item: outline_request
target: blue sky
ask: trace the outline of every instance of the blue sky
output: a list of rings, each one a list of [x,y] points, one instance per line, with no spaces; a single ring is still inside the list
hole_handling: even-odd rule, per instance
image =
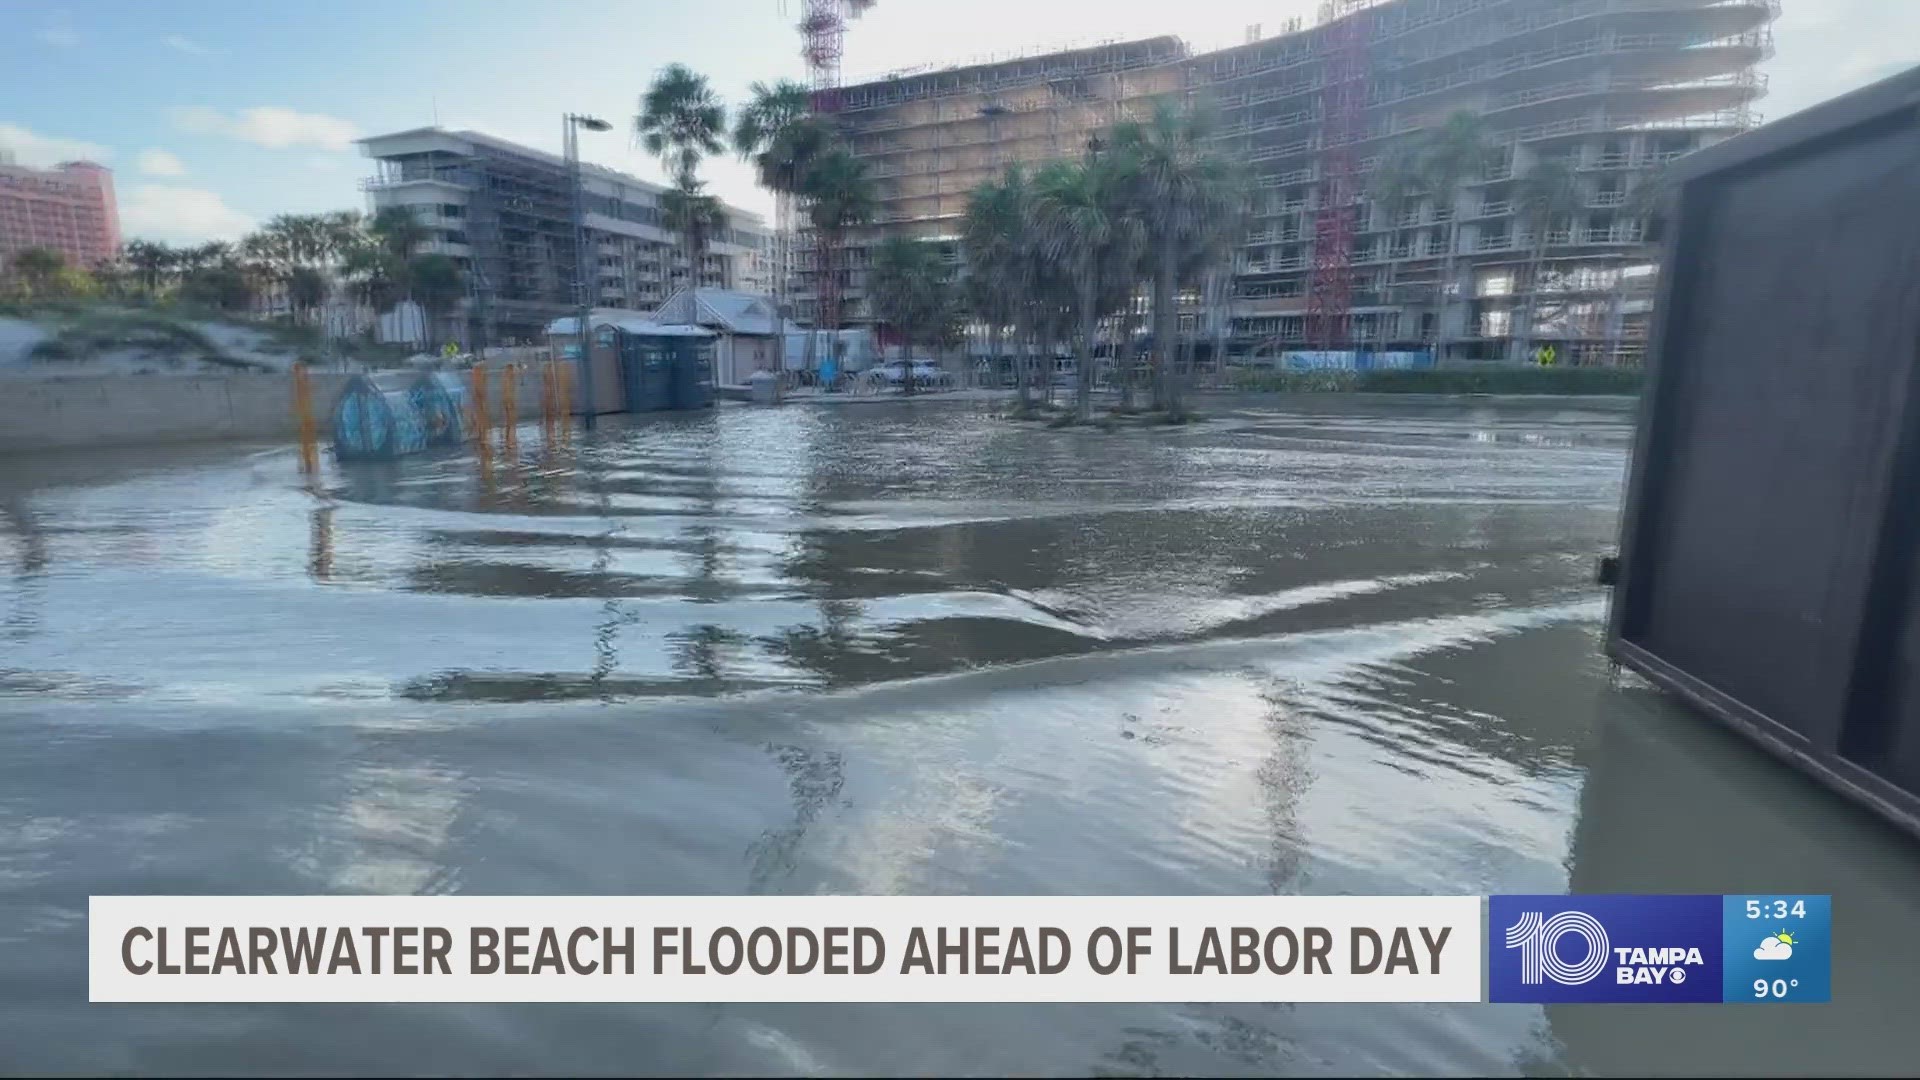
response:
[[[474,128],[557,152],[563,111],[596,113],[616,123],[616,131],[584,137],[588,159],[659,180],[662,170],[634,146],[629,131],[638,93],[661,66],[679,60],[706,74],[729,104],[743,100],[752,81],[802,75],[795,29],[802,0],[512,0],[337,0],[321,5],[225,0],[0,0],[0,142],[29,165],[85,155],[114,168],[126,233],[177,242],[233,237],[275,213],[363,207],[357,181],[370,171],[353,138],[432,123]],[[1312,0],[1191,0],[1177,5],[1126,0],[977,0],[965,5],[920,0],[883,0],[848,34],[846,71],[854,77],[919,66],[961,63],[1046,46],[1173,32],[1199,49],[1236,42],[1254,22],[1272,33],[1290,16],[1310,14]],[[1785,0],[1765,114],[1776,117],[1920,61],[1920,0]],[[744,167],[729,156],[705,169],[721,196],[754,210],[771,207]]]

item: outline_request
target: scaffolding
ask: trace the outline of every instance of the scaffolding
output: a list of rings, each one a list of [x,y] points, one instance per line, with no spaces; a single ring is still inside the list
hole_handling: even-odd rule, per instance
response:
[[[1120,71],[1182,62],[1188,58],[1187,46],[1176,37],[1166,36],[1125,42],[1108,43],[1088,48],[990,64],[960,67],[899,79],[885,79],[845,88],[840,111],[847,114],[888,108],[917,101],[966,94],[993,94],[1068,79],[1110,74]],[[862,126],[861,131],[879,129]]]
[[[963,193],[1011,161],[1036,162],[1078,153],[1087,135],[1155,96],[1200,94],[1223,113],[1218,146],[1251,167],[1256,206],[1237,257],[1235,297],[1262,290],[1260,318],[1291,318],[1288,341],[1434,340],[1475,341],[1475,324],[1522,298],[1473,296],[1457,309],[1444,311],[1441,275],[1450,241],[1467,281],[1494,267],[1527,260],[1531,241],[1516,220],[1510,183],[1540,160],[1565,160],[1575,169],[1585,196],[1577,213],[1549,238],[1549,260],[1596,263],[1645,252],[1645,238],[1625,199],[1638,174],[1758,123],[1752,105],[1767,89],[1755,66],[1769,54],[1780,0],[1330,0],[1316,26],[1197,55],[1171,36],[1119,42],[938,71],[903,73],[843,89],[839,121],[881,187],[874,224],[881,235],[947,235],[964,208]],[[1457,109],[1482,115],[1498,158],[1483,174],[1463,179],[1458,207],[1429,207],[1409,220],[1379,223],[1361,195],[1364,179],[1399,143],[1431,130]],[[1623,335],[1619,320],[1588,320],[1578,332]],[[1465,314],[1469,322],[1441,332],[1434,319]],[[1616,339],[1609,355],[1630,352]]]
[[[1324,89],[1321,101],[1320,164],[1323,176],[1314,229],[1313,272],[1308,289],[1308,333],[1316,348],[1331,349],[1350,337],[1353,296],[1353,245],[1360,190],[1354,148],[1363,130],[1369,69],[1367,0],[1326,0],[1321,13],[1327,28],[1318,39],[1323,51]]]
[[[479,329],[487,345],[497,344],[501,334],[522,340],[537,340],[547,324],[576,307],[574,273],[562,273],[560,269],[578,266],[577,239],[572,222],[571,184],[563,168],[484,147],[471,156],[456,159],[467,180],[467,230],[472,256],[469,278]]]

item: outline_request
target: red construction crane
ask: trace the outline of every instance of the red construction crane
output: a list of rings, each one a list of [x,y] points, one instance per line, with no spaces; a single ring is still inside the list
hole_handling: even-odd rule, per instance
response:
[[[1364,134],[1370,65],[1369,40],[1372,18],[1366,9],[1376,0],[1324,0],[1317,43],[1322,52],[1319,202],[1315,218],[1312,273],[1308,289],[1307,339],[1315,349],[1330,350],[1353,340],[1352,314],[1354,286],[1353,258],[1361,185],[1355,149]]]
[[[848,22],[872,7],[876,0],[806,0],[803,17],[799,27],[804,38],[803,55],[810,73],[814,112],[830,115],[839,109],[838,93],[844,38]]]
[[[829,118],[839,110],[841,65],[847,23],[873,6],[875,0],[805,0],[804,14],[799,25],[803,38],[802,54],[810,71],[812,112],[817,116]],[[839,292],[838,272],[832,238],[816,235],[814,241],[817,299],[816,332],[825,323],[825,329],[838,332]],[[837,349],[837,332],[833,340]]]

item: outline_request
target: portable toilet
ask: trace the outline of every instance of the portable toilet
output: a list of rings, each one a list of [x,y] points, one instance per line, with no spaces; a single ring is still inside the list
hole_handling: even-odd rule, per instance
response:
[[[673,408],[673,384],[674,364],[673,339],[658,332],[671,329],[654,324],[630,321],[618,326],[618,349],[626,410],[633,412],[658,411]]]
[[[645,319],[631,318],[605,321],[595,326],[596,335],[613,335],[617,338],[625,407],[634,412],[711,407],[714,398],[713,369],[716,333],[698,326],[660,323]]]
[[[677,328],[683,331],[683,335],[675,339],[675,357],[673,391],[673,408],[683,410],[706,409],[714,404],[714,340],[710,333],[703,331],[692,333],[693,328]]]

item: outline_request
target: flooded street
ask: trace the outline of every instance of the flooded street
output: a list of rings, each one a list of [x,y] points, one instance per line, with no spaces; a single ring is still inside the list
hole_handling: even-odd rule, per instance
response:
[[[0,1072],[1234,1074],[1910,1071],[1909,973],[1920,969],[1920,862],[1912,845],[1629,677],[1610,686],[1593,563],[1614,542],[1632,415],[1600,405],[1351,401],[1276,411],[1222,404],[1185,431],[1057,432],[996,419],[981,406],[933,401],[611,418],[570,447],[543,453],[536,424],[522,429],[519,459],[441,456],[346,472],[328,463],[323,498],[301,489],[291,447],[218,447],[0,458]],[[433,893],[1456,894],[1572,891],[1833,893],[1833,1006],[1620,1007],[1275,1005],[1189,1006],[88,1006],[85,897],[104,893]]]

